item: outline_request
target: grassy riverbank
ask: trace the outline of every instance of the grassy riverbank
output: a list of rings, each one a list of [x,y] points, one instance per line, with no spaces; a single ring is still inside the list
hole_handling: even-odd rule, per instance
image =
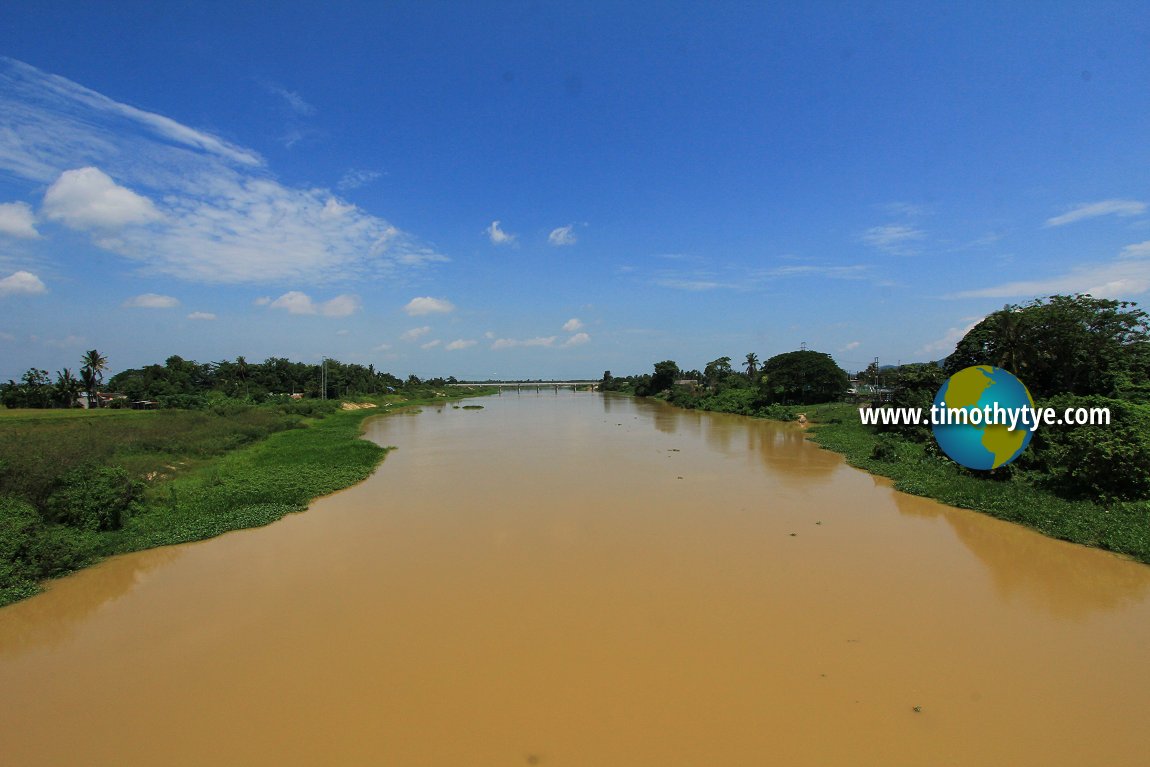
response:
[[[1072,499],[1060,496],[1047,487],[1047,478],[1040,473],[1017,469],[990,476],[982,472],[972,472],[938,455],[931,442],[916,442],[881,433],[861,424],[856,405],[837,403],[803,408],[812,425],[811,437],[818,445],[843,454],[848,462],[871,473],[892,478],[897,490],[931,498],[955,507],[970,509],[1034,528],[1047,536],[1120,553],[1150,564],[1150,501],[1129,501],[1104,504],[1087,499]]]
[[[339,410],[337,404],[306,403],[288,408],[235,407],[214,411],[0,411],[0,600],[0,606],[37,593],[42,579],[60,576],[114,554],[208,538],[232,530],[264,525],[306,507],[313,499],[356,484],[369,476],[388,451],[361,438],[363,419],[404,406],[446,401],[443,396],[415,400],[393,396],[372,401],[378,408]]]

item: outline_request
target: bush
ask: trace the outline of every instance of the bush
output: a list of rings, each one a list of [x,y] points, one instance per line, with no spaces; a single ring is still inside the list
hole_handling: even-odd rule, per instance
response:
[[[1048,485],[1062,495],[1072,497],[1090,497],[1105,502],[1150,499],[1150,406],[1107,398],[1064,395],[1048,399],[1043,405],[1056,408],[1059,412],[1071,407],[1106,407],[1110,409],[1111,424],[1095,426],[1047,426],[1036,431],[1024,462],[1024,466],[1046,472]]]
[[[48,498],[47,511],[52,521],[82,530],[94,532],[120,529],[133,504],[138,501],[142,493],[142,483],[132,480],[124,469],[117,467],[96,468],[83,468],[69,472],[60,479],[59,488]]]

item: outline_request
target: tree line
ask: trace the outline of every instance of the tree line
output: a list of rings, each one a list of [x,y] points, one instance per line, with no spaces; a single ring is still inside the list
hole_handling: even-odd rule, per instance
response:
[[[748,353],[736,370],[729,355],[707,362],[703,370],[682,370],[672,359],[655,363],[653,374],[616,377],[606,370],[599,384],[602,391],[615,391],[642,396],[657,396],[679,406],[758,416],[785,417],[789,405],[805,405],[838,400],[847,393],[850,378],[827,353],[810,350],[800,350],[776,355],[761,363],[756,353]]]
[[[200,363],[173,354],[164,363],[120,371],[104,382],[109,360],[97,350],[90,350],[82,356],[79,378],[68,368],[58,371],[54,380],[47,370],[31,368],[18,381],[10,380],[0,385],[0,404],[12,408],[76,408],[84,394],[92,406],[128,406],[134,402],[149,401],[160,407],[196,408],[221,398],[239,399],[258,403],[272,398],[296,395],[308,398],[333,398],[384,394],[433,388],[456,382],[454,377],[422,380],[413,374],[404,379],[375,368],[331,359],[319,364],[307,364],[274,357],[261,362],[248,362],[242,355],[234,360]],[[101,393],[115,393],[116,398],[101,397]]]

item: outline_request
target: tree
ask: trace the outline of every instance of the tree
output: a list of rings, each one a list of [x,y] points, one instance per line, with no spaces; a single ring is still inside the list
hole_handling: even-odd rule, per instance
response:
[[[30,368],[22,377],[26,407],[47,408],[51,403],[52,394],[51,383],[48,371],[42,369]]]
[[[729,376],[734,372],[731,366],[731,358],[728,356],[723,356],[706,364],[703,373],[703,379],[704,385],[710,388],[717,387]]]
[[[1150,344],[1149,316],[1133,303],[1078,294],[1073,296],[1059,295],[1033,301],[1025,305],[1009,305],[985,318],[966,334],[946,361],[948,375],[973,365],[994,365],[1004,368],[1020,377],[1034,396],[1045,397],[1060,394],[1119,396],[1145,382],[1146,347]]]
[[[82,358],[83,366],[81,370],[81,375],[84,386],[88,394],[89,406],[94,398],[99,407],[98,391],[103,379],[103,375],[107,367],[107,358],[99,353],[95,348],[86,352]]]
[[[54,398],[59,407],[70,408],[74,406],[81,387],[81,382],[77,380],[69,368],[65,368],[61,371],[58,371],[56,382],[54,388]]]
[[[649,394],[655,394],[672,387],[679,374],[679,369],[676,362],[670,360],[666,360],[654,364],[654,373],[649,384]]]
[[[849,377],[833,360],[829,354],[807,350],[800,350],[777,355],[764,362],[760,372],[767,379],[762,388],[767,401],[791,404],[810,404],[833,401],[841,397],[849,386]]]
[[[748,380],[753,382],[757,379],[759,361],[755,353],[748,353],[745,358],[745,369]]]

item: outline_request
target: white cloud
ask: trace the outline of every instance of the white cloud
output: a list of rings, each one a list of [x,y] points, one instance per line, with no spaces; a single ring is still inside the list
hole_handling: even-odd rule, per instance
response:
[[[1131,200],[1113,199],[1081,205],[1061,215],[1047,219],[1044,225],[1048,227],[1054,227],[1061,226],[1086,219],[1107,215],[1115,215],[1128,217],[1141,215],[1147,211],[1147,203]]]
[[[1107,263],[1084,265],[1063,274],[1041,279],[1017,281],[987,288],[959,292],[950,296],[957,298],[1008,298],[1042,296],[1069,293],[1088,293],[1098,298],[1128,298],[1150,291],[1150,240],[1126,246],[1115,259]]]
[[[500,221],[495,219],[485,231],[492,243],[498,245],[515,243],[516,235],[504,232],[500,227]]]
[[[355,312],[361,307],[361,303],[358,297],[348,294],[342,294],[331,299],[320,305],[320,311],[324,316],[339,317],[349,316]]]
[[[164,309],[177,307],[180,303],[178,299],[169,296],[151,293],[147,293],[128,299],[123,302],[122,306],[130,308]]]
[[[445,350],[452,351],[465,349],[476,345],[478,341],[472,340],[456,339],[458,340],[453,341],[446,345]]]
[[[574,225],[566,225],[568,226],[559,227],[551,231],[548,238],[549,242],[552,246],[566,246],[575,244],[577,240],[573,233]]]
[[[300,291],[289,291],[268,304],[269,308],[286,310],[289,314],[306,315],[314,315],[318,314],[331,317],[343,317],[351,315],[361,307],[360,300],[356,296],[345,294],[337,296],[327,301],[318,303],[314,302],[310,296]]]
[[[373,348],[374,351],[387,351],[392,348],[391,344],[387,343],[381,343]]]
[[[253,302],[253,305],[258,306],[266,306],[272,303],[272,298],[266,296],[256,298]]]
[[[216,320],[217,316],[213,313],[196,311],[188,314],[186,318],[190,320],[211,321]]]
[[[61,174],[91,167],[108,179],[101,196],[97,177],[66,178],[45,208],[78,226],[113,225],[149,219],[150,225],[93,237],[97,246],[139,263],[143,271],[205,283],[290,282],[313,284],[391,277],[401,270],[419,269],[448,259],[374,215],[339,200],[327,189],[287,187],[273,178],[258,154],[158,115],[123,105],[67,80],[5,58],[0,61],[0,113],[6,117],[0,135],[0,172],[31,183],[29,188],[61,182]]]
[[[438,346],[443,342],[437,339],[428,342],[421,345],[421,349],[425,349],[425,350],[434,348]]]
[[[839,350],[842,351],[852,351],[856,349],[861,345],[859,341],[853,341],[848,343]]]
[[[302,116],[309,116],[315,113],[315,108],[296,92],[290,91],[283,87],[270,82],[267,86],[269,91],[281,97],[289,108],[296,114]]]
[[[571,318],[561,327],[564,332],[572,333],[581,330],[584,326],[583,322],[577,318]]]
[[[34,239],[41,236],[35,227],[35,219],[31,207],[26,203],[22,202],[0,203],[0,234],[27,239]]]
[[[913,227],[897,224],[890,224],[871,228],[865,231],[861,238],[865,243],[880,250],[897,255],[910,255],[914,252],[910,245],[925,238],[925,233]]]
[[[496,339],[492,344],[491,349],[496,350],[519,347],[550,347],[554,345],[558,336],[550,336],[548,337],[538,337],[520,340],[516,339],[504,338]]]
[[[350,190],[362,187],[370,183],[379,178],[382,174],[376,171],[361,169],[348,169],[343,175],[337,183],[337,188],[342,191]]]
[[[0,332],[0,340],[7,341],[12,342],[10,341],[15,341],[16,337],[13,334],[5,332]]]
[[[660,286],[668,288],[698,292],[712,290],[720,288],[731,288],[735,287],[734,285],[722,283],[716,281],[703,279],[687,279],[681,278],[667,277],[658,279],[654,283]]]
[[[0,280],[0,297],[18,294],[40,294],[45,293],[47,289],[43,282],[34,274],[27,271],[20,270]]]
[[[799,277],[808,276],[847,280],[864,279],[869,268],[865,265],[832,265],[798,264],[779,267],[763,272],[761,276],[770,277]]]
[[[450,301],[429,297],[416,297],[407,303],[403,309],[409,316],[421,316],[430,314],[447,313],[454,311],[455,307]]]
[[[421,326],[423,327],[412,328],[400,335],[400,340],[409,342],[417,340],[431,332],[431,326]]]
[[[589,343],[591,339],[587,333],[583,332],[579,332],[571,336],[564,344],[564,346],[577,346]]]
[[[125,187],[119,185],[97,167],[86,167],[64,171],[47,190],[44,196],[41,211],[45,218],[62,222],[69,227],[77,229],[100,228],[113,229],[132,224],[142,224],[157,220],[161,217],[151,200]]]
[[[950,327],[942,337],[925,345],[918,350],[917,354],[947,356],[953,353],[958,342],[978,324],[985,317],[966,318],[967,324],[962,327]]]

